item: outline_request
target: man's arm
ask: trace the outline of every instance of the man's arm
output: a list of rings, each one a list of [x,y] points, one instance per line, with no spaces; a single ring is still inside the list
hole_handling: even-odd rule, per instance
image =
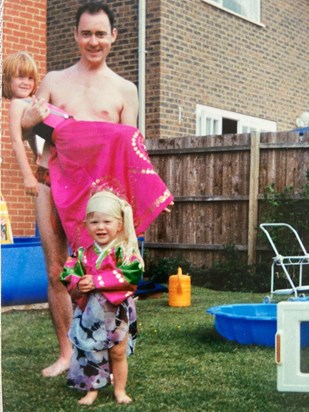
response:
[[[52,84],[56,82],[55,77],[56,72],[52,71],[52,72],[47,73],[40,84],[40,85],[36,93],[37,98],[43,98],[47,103],[51,102],[51,90]]]
[[[120,123],[137,127],[138,105],[138,96],[137,89],[134,83],[127,81],[124,92],[124,103],[122,111],[120,115]]]

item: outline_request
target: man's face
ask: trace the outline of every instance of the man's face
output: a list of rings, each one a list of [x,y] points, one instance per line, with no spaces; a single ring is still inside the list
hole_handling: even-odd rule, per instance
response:
[[[100,12],[94,15],[87,13],[82,14],[78,27],[75,31],[75,39],[79,47],[82,59],[84,59],[93,65],[102,63],[108,55],[112,44],[116,40],[117,34],[117,29],[111,29],[110,23],[107,15],[103,12]]]

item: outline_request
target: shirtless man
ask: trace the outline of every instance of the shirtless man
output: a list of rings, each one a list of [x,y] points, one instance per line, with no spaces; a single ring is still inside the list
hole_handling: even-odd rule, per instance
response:
[[[138,100],[136,86],[118,75],[107,66],[106,59],[117,36],[117,30],[114,26],[114,18],[107,6],[97,1],[82,6],[78,9],[76,17],[76,24],[74,36],[80,51],[80,59],[75,65],[60,71],[49,72],[41,83],[37,96],[23,118],[23,128],[29,129],[42,120],[49,113],[44,103],[46,101],[62,109],[71,115],[77,120],[113,122],[136,126],[138,109]],[[70,296],[60,281],[59,275],[67,258],[67,242],[58,217],[50,202],[50,190],[44,177],[48,176],[48,171],[42,168],[48,168],[49,148],[46,142],[41,161],[42,182],[39,186],[39,193],[36,199],[37,221],[45,256],[49,281],[48,295],[50,311],[60,348],[60,356],[56,362],[42,371],[44,377],[54,377],[68,369],[72,350],[67,334],[72,318],[72,309]],[[51,221],[51,214],[53,218],[53,225]]]

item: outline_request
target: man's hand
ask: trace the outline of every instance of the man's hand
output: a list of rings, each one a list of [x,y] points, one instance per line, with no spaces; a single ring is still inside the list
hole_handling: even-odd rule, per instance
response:
[[[23,115],[21,123],[22,123],[22,127],[24,130],[28,130],[33,128],[36,125],[42,121],[48,116],[50,112],[46,103],[45,99],[41,98],[37,98],[33,96],[28,108],[25,111]]]
[[[164,211],[164,212],[169,213],[171,212],[171,208],[174,204],[174,202],[172,202],[168,205],[169,206],[165,208]]]

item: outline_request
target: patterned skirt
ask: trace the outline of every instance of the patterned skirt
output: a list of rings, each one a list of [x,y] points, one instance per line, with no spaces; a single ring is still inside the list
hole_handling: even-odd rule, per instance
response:
[[[94,293],[89,295],[89,299],[84,311],[77,307],[74,312],[72,324],[68,334],[69,338],[73,344],[73,353],[68,374],[68,385],[76,389],[88,391],[100,389],[110,384],[110,370],[108,350],[123,340],[128,333],[127,356],[134,352],[137,330],[135,302],[130,297],[119,306],[112,305],[104,296],[99,293]]]

